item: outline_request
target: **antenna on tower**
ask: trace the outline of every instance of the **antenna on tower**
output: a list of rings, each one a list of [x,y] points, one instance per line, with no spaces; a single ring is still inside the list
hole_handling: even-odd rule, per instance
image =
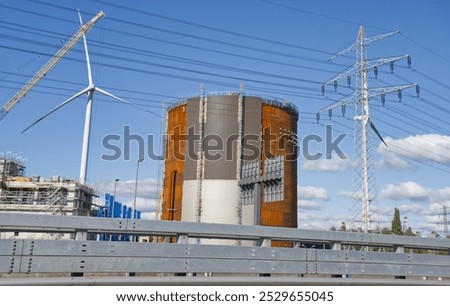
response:
[[[387,146],[380,133],[376,128],[370,115],[369,99],[380,96],[384,106],[385,98],[387,93],[397,92],[400,99],[402,90],[414,87],[418,88],[416,84],[408,84],[395,86],[376,88],[369,88],[367,72],[372,69],[377,78],[379,66],[388,65],[393,72],[394,62],[404,59],[408,60],[408,66],[411,62],[411,58],[409,54],[405,55],[368,61],[366,55],[367,46],[375,42],[392,36],[401,32],[397,31],[366,38],[363,26],[360,26],[356,41],[349,46],[330,58],[329,61],[334,59],[349,52],[356,51],[356,64],[325,82],[321,87],[322,94],[324,94],[326,85],[332,85],[335,90],[337,87],[337,82],[342,79],[348,79],[354,76],[355,80],[355,89],[353,97],[345,97],[319,111],[317,119],[321,118],[319,113],[326,113],[330,114],[333,109],[353,105],[355,109],[354,124],[354,175],[353,200],[354,198],[352,223],[362,222],[361,228],[366,233],[373,229],[372,223],[378,223],[378,209],[376,199],[376,190],[374,174],[374,170],[373,151],[371,147],[370,127],[382,142]]]

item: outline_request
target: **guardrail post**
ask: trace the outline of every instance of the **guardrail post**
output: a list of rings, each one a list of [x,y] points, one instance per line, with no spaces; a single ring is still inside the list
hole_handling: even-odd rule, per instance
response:
[[[333,250],[342,250],[342,246],[341,242],[333,242],[330,244],[330,248]],[[347,278],[347,275],[345,274],[331,274],[331,278]]]
[[[332,242],[330,245],[332,250],[342,250],[342,244],[339,242]]]
[[[404,246],[394,245],[394,249],[393,247],[395,253],[404,253]],[[398,275],[393,278],[395,279],[406,279],[406,276],[400,275]]]
[[[269,238],[260,238],[260,239],[259,243],[261,247],[271,247],[271,239]],[[271,274],[269,273],[260,273],[259,276],[262,277],[271,277]]]
[[[259,243],[261,247],[271,247],[271,239],[269,238],[261,238]]]
[[[177,244],[188,244],[188,235],[184,234],[181,234],[177,235]]]
[[[404,246],[400,246],[396,245],[398,246],[394,246],[394,252],[397,253],[404,253]]]
[[[86,231],[82,231],[76,230],[74,240],[79,241],[86,241],[88,236],[88,232]],[[84,275],[84,273],[82,272],[73,272],[69,274],[71,275],[69,276],[74,277],[83,277]]]
[[[75,234],[75,239],[73,240],[82,241],[83,241],[87,240],[88,234],[88,232],[86,231],[76,231]]]

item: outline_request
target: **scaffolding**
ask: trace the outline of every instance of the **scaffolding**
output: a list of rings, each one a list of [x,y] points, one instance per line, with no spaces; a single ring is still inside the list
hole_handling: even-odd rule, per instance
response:
[[[94,190],[89,186],[81,184],[77,181],[65,179],[59,176],[54,176],[49,180],[45,180],[38,176],[28,177],[24,175],[25,171],[24,159],[8,154],[0,154],[0,211],[7,212],[28,212],[49,214],[56,215],[72,215],[87,216],[91,214],[93,200],[94,198]]]

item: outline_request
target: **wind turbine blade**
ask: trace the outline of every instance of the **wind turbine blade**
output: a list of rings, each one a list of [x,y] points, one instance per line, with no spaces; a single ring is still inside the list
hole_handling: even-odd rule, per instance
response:
[[[85,89],[84,89],[71,97],[63,102],[59,105],[43,116],[41,117],[21,132],[22,133],[26,132],[28,130],[35,125],[50,115],[66,105],[75,99],[88,92],[91,89],[88,87]]]
[[[121,102],[136,108],[146,112],[150,113],[159,117],[159,115],[151,111],[145,109],[139,106],[127,101],[109,93],[102,89],[98,87],[95,87],[95,90],[104,95],[108,96]]]
[[[87,68],[88,77],[89,85],[92,85],[93,83],[92,73],[91,70],[90,59],[88,51],[87,42],[85,34],[83,34],[83,41],[84,45],[85,53]],[[80,10],[78,10],[79,19],[80,23],[80,26],[83,26],[83,23],[81,15]]]
[[[370,125],[371,127],[379,138],[384,144],[387,148],[387,144],[386,143],[379,132],[376,128],[372,121],[370,119]]]

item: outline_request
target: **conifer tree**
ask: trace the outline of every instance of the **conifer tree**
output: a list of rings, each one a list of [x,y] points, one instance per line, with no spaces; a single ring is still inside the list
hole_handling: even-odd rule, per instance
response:
[[[402,226],[400,218],[400,212],[398,208],[395,208],[394,212],[394,216],[392,222],[392,233],[395,235],[403,235],[402,228]]]

